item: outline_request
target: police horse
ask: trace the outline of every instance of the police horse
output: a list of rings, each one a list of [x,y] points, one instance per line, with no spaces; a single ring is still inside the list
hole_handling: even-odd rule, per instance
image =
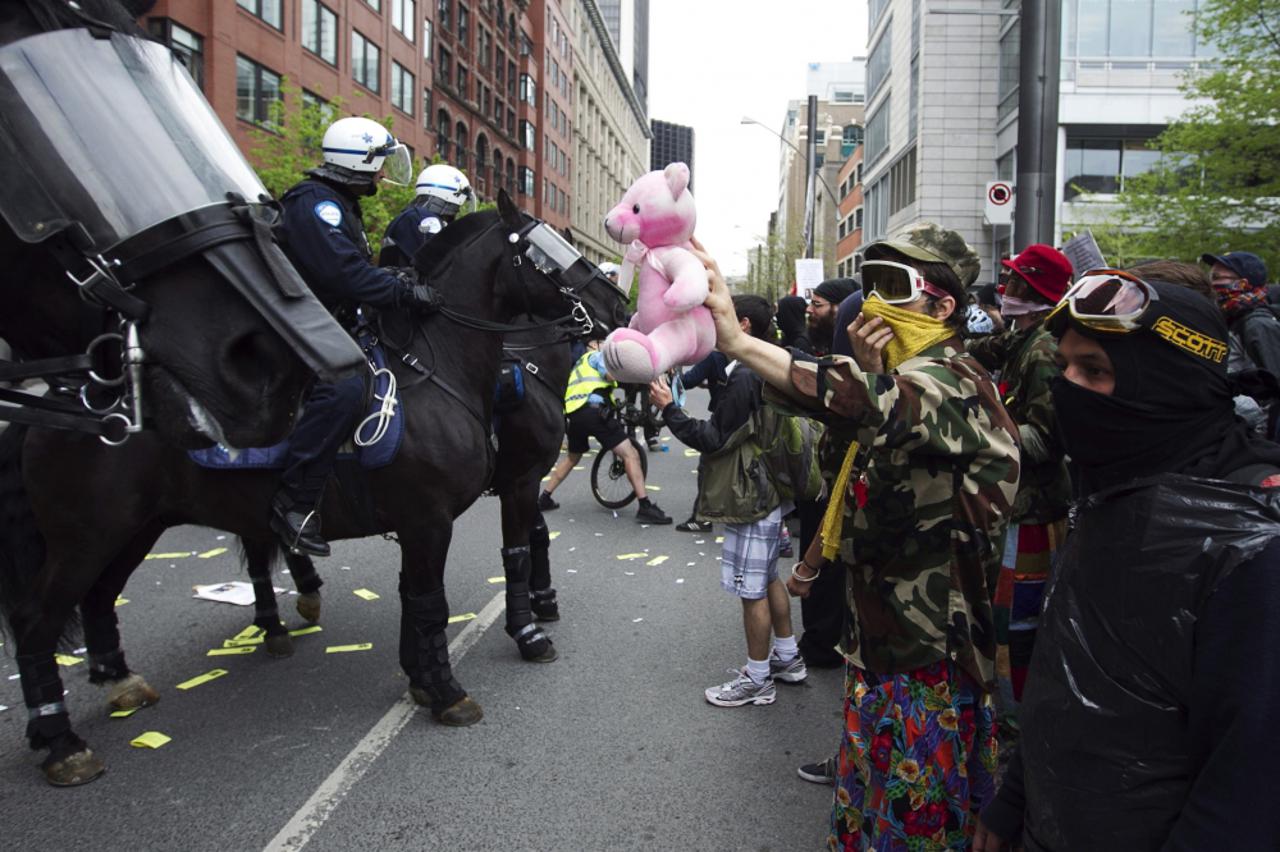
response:
[[[398,380],[405,433],[395,461],[350,483],[331,482],[322,503],[323,528],[331,539],[394,533],[402,549],[400,662],[409,677],[411,695],[445,725],[477,723],[483,712],[455,680],[449,665],[445,630],[449,612],[442,580],[454,519],[478,498],[490,480],[494,462],[490,433],[495,378],[502,353],[502,332],[513,318],[561,305],[578,329],[592,321],[619,322],[625,310],[620,292],[566,245],[552,245],[552,229],[519,213],[502,192],[498,212],[475,213],[456,222],[423,251],[447,307],[425,320],[406,314],[383,314],[378,324],[379,337],[402,356],[390,362]],[[192,463],[185,453],[145,433],[110,451],[93,439],[70,432],[31,431],[18,465],[0,458],[0,507],[13,521],[0,529],[7,545],[42,534],[43,548],[29,545],[25,564],[5,567],[0,587],[9,599],[32,747],[51,751],[42,768],[54,785],[85,783],[103,772],[103,766],[71,728],[53,651],[75,605],[81,606],[92,681],[131,684],[132,697],[155,695],[140,677],[130,674],[120,647],[113,603],[129,575],[166,527],[192,522],[227,530],[253,542],[274,540],[267,523],[276,472],[208,470]],[[21,467],[43,474],[21,492]]]
[[[559,621],[559,607],[550,572],[550,533],[537,503],[541,479],[557,460],[565,433],[563,399],[574,361],[570,346],[561,339],[549,339],[545,331],[535,328],[505,335],[501,376],[520,374],[521,398],[505,402],[500,391],[494,418],[494,433],[498,446],[489,490],[500,499],[502,534],[501,557],[505,582],[506,628],[523,660],[542,663],[554,661],[558,656],[551,640],[536,622]],[[264,630],[264,647],[271,656],[284,657],[293,654],[292,641],[280,618],[271,573],[280,550],[274,540],[242,541],[242,557],[254,587],[255,625]],[[297,612],[312,623],[320,619],[322,582],[311,559],[304,554],[282,554],[298,593]]]
[[[0,387],[0,420],[77,430],[116,444],[147,426],[187,447],[216,441],[239,447],[267,443],[286,435],[300,399],[314,372],[330,378],[363,367],[359,351],[313,297],[269,236],[265,190],[182,67],[163,46],[143,38],[132,21],[152,4],[94,0],[17,0],[0,5],[0,293],[3,297],[0,331],[16,358],[0,364],[0,383],[41,378],[53,391],[46,396]]]

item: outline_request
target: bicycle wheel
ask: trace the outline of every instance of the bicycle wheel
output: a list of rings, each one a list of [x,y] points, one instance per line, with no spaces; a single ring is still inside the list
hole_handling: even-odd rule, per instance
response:
[[[594,497],[604,508],[617,509],[625,507],[635,500],[634,491],[627,477],[623,460],[613,452],[602,450],[596,457],[592,465],[591,474],[591,489]],[[628,439],[639,454],[642,472],[647,476],[647,455],[644,448],[633,435]]]

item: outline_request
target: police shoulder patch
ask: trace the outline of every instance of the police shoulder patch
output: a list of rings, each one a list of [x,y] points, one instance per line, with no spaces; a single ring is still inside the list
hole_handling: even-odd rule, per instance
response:
[[[438,233],[443,229],[443,225],[439,219],[435,217],[428,217],[421,220],[418,228],[421,233],[428,234],[434,234]]]
[[[338,227],[341,225],[343,218],[341,207],[336,203],[329,200],[318,202],[314,207],[314,211],[318,218],[327,224],[333,227]]]

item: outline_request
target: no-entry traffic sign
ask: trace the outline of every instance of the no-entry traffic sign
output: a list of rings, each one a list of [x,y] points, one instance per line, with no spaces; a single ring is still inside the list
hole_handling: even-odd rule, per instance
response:
[[[986,193],[984,214],[988,224],[997,225],[1011,225],[1013,212],[1014,184],[1009,181],[993,181],[986,184]]]

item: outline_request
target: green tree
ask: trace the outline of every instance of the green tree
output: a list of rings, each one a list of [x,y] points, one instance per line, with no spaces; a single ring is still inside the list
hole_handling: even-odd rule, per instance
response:
[[[1193,26],[1199,42],[1215,45],[1220,56],[1213,65],[1187,77],[1181,88],[1194,105],[1151,143],[1162,154],[1154,170],[1126,181],[1118,213],[1109,226],[1092,228],[1106,256],[1124,261],[1152,257],[1194,260],[1203,253],[1245,249],[1263,256],[1271,270],[1280,270],[1280,115],[1280,0],[1202,0]]]

